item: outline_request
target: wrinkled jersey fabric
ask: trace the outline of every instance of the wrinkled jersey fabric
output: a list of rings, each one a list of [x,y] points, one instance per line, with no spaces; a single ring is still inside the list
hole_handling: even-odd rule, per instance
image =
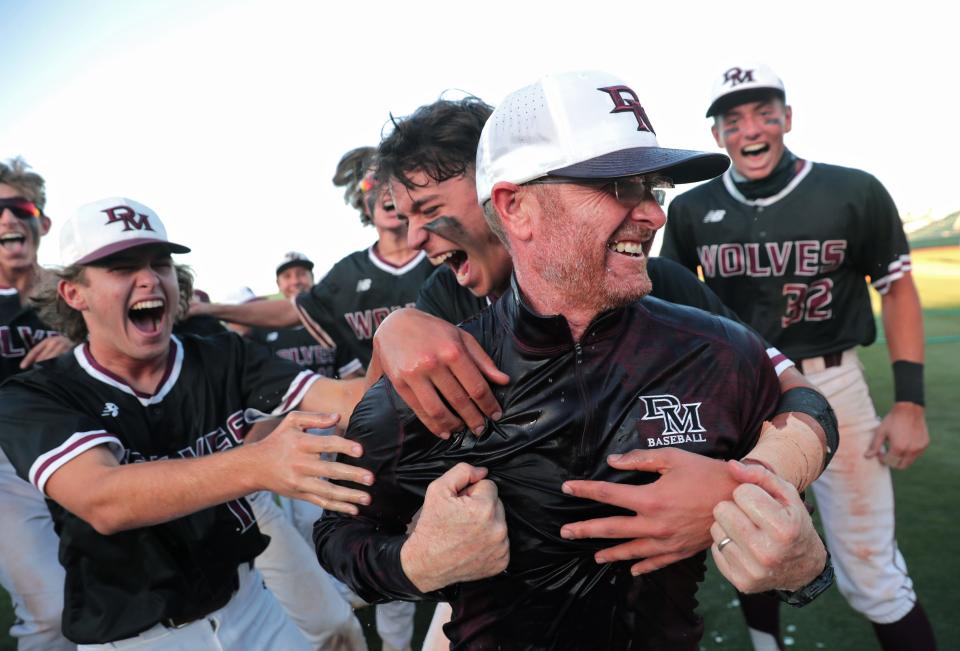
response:
[[[629,562],[597,565],[593,553],[614,543],[609,540],[562,540],[559,531],[564,523],[625,513],[621,509],[562,494],[561,483],[572,478],[648,484],[656,474],[616,471],[605,462],[609,454],[671,446],[717,458],[737,458],[753,447],[763,420],[771,414],[780,393],[776,375],[759,338],[743,326],[699,310],[678,306],[651,297],[598,316],[577,343],[562,316],[539,317],[523,304],[515,287],[494,305],[463,325],[512,379],[507,387],[493,387],[504,414],[479,438],[463,432],[445,441],[432,435],[400,399],[387,379],[377,383],[354,410],[347,436],[365,446],[361,459],[339,459],[372,470],[377,480],[368,490],[373,500],[356,518],[328,511],[315,527],[314,536],[320,562],[366,600],[409,599],[445,599],[453,605],[453,619],[444,629],[454,649],[696,649],[703,623],[695,613],[695,592],[704,572],[704,552],[637,579],[629,574]],[[408,522],[422,503],[428,484],[460,461],[488,468],[505,508],[512,556],[506,572],[488,579],[451,586],[437,593],[421,594],[402,572],[399,555]]]

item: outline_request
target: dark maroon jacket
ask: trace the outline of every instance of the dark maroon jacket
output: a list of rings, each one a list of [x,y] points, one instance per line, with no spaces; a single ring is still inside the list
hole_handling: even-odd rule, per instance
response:
[[[753,447],[762,422],[773,413],[780,387],[761,340],[745,327],[716,316],[649,297],[628,306],[598,315],[579,342],[575,342],[563,317],[540,317],[522,303],[515,289],[464,325],[512,381],[494,390],[505,414],[479,438],[464,432],[445,441],[433,436],[402,402],[389,382],[383,379],[369,391],[353,413],[347,436],[364,444],[363,458],[339,460],[372,469],[377,481],[369,489],[373,502],[355,517],[329,512],[316,524],[314,536],[321,563],[365,599],[450,600],[455,614],[445,630],[455,649],[695,649],[703,630],[694,595],[705,570],[703,553],[637,579],[629,574],[630,563],[595,564],[593,552],[613,544],[608,540],[563,540],[558,532],[564,523],[624,513],[620,509],[562,494],[561,483],[574,478],[645,484],[657,478],[654,474],[618,471],[607,466],[606,456],[635,449],[670,446],[717,458],[738,458]],[[506,572],[485,580],[451,586],[437,593],[421,594],[402,572],[399,556],[407,524],[422,503],[428,483],[460,461],[487,468],[506,510],[512,559]]]

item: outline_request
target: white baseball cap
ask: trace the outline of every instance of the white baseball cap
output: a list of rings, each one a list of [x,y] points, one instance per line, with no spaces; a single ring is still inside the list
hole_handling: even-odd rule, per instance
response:
[[[730,163],[725,154],[663,148],[658,145],[654,130],[637,94],[616,76],[600,71],[582,71],[549,75],[508,95],[488,119],[481,134],[476,161],[476,186],[480,203],[487,201],[496,182],[505,181],[520,184],[545,176],[562,176],[580,178],[612,178],[660,171],[678,184],[710,179],[724,172]]]
[[[314,269],[314,264],[305,254],[295,251],[291,251],[284,254],[282,262],[276,267],[276,275],[280,274],[287,269],[295,266],[299,266],[311,271]]]
[[[732,108],[741,104],[763,100],[773,94],[785,102],[785,89],[781,80],[771,68],[763,64],[748,64],[728,68],[715,80],[712,90],[710,104],[706,114],[708,118],[723,113]]]
[[[245,304],[251,302],[258,301],[259,299],[252,289],[246,286],[235,289],[228,294],[225,299],[225,303],[230,304]]]
[[[89,264],[128,249],[149,244],[164,244],[171,253],[188,253],[190,248],[169,241],[163,224],[155,212],[141,203],[120,197],[111,197],[81,206],[64,224],[60,236],[61,259],[64,266]]]

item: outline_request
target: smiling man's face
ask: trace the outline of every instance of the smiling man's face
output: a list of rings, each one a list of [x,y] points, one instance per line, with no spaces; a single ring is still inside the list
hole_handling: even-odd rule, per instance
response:
[[[778,97],[763,101],[746,103],[734,107],[717,117],[711,130],[718,145],[726,150],[736,170],[748,180],[759,180],[769,176],[780,160],[784,151],[784,136],[791,130],[792,112],[789,106],[785,106]]]
[[[5,273],[15,272],[20,269],[32,269],[36,263],[37,250],[40,236],[46,233],[49,228],[49,221],[44,215],[32,216],[18,215],[15,209],[3,208],[0,211],[0,272]],[[0,183],[0,200],[7,199],[24,198],[23,192],[7,184]]]
[[[435,265],[446,264],[454,271],[458,283],[479,297],[501,294],[507,286],[512,268],[512,263],[507,250],[487,225],[477,198],[474,178],[471,172],[438,183],[421,171],[414,171],[407,176],[414,187],[410,188],[396,180],[392,180],[390,189],[395,203],[397,216],[408,224],[407,239],[412,248],[425,251]]]

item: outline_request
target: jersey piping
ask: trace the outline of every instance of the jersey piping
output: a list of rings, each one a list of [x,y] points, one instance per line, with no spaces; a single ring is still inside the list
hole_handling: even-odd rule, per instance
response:
[[[81,344],[74,348],[74,355],[79,365],[93,378],[135,397],[144,406],[160,403],[175,385],[181,371],[183,359],[183,347],[177,336],[171,336],[171,347],[165,374],[160,383],[158,391],[154,395],[145,394],[134,389],[121,379],[102,366],[93,358],[88,349],[89,343]]]
[[[884,276],[876,280],[871,280],[871,284],[881,295],[885,295],[889,290],[893,282],[903,277],[904,273],[911,271],[912,267],[911,259],[909,254],[902,254],[888,265],[888,273]]]
[[[299,315],[302,324],[313,337],[321,344],[329,348],[333,348],[337,345],[330,336],[315,320],[311,318],[307,311],[300,306],[295,299],[291,299]]]
[[[291,382],[287,391],[276,408],[268,414],[255,408],[248,408],[243,411],[245,422],[252,423],[271,417],[283,415],[298,405],[315,382],[322,376],[309,370],[303,370]]]
[[[799,171],[791,181],[779,192],[769,197],[758,198],[754,200],[748,199],[737,189],[732,174],[732,168],[723,174],[723,182],[728,192],[733,198],[742,203],[751,206],[767,207],[773,204],[790,194],[809,173],[813,167],[813,163],[808,160],[804,160],[803,165]]]
[[[397,267],[391,265],[380,258],[374,251],[374,245],[368,249],[368,256],[371,262],[378,268],[387,273],[397,276],[402,276],[420,264],[422,260],[426,257],[425,251],[420,251],[416,256],[403,266]]]
[[[59,446],[38,457],[31,466],[28,474],[29,480],[45,495],[45,484],[55,471],[71,460],[93,447],[106,444],[118,461],[122,458],[123,446],[119,439],[103,430],[94,430],[75,433]]]

